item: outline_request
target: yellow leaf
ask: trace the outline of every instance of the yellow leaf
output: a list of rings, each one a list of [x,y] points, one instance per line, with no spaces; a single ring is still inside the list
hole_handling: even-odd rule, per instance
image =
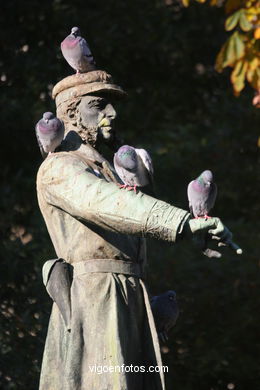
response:
[[[256,90],[260,90],[260,69],[259,68],[255,69],[255,70],[253,74],[252,81],[250,83]]]
[[[189,0],[181,0],[183,5],[185,6],[183,7],[188,7],[189,5]]]
[[[260,27],[259,27],[255,29],[254,34],[254,38],[257,39],[255,40],[260,39]]]
[[[232,82],[235,95],[238,96],[245,85],[245,76],[248,65],[247,61],[241,60],[239,60],[236,64],[231,74],[231,82]]]
[[[223,66],[224,53],[226,49],[226,44],[224,44],[218,54],[216,58],[215,67],[216,71],[220,73],[222,72],[224,67]]]
[[[243,31],[247,31],[246,32],[251,30],[253,26],[252,25],[249,21],[246,16],[245,11],[246,10],[242,9],[240,15],[239,22],[240,26]]]
[[[259,64],[259,59],[257,57],[253,57],[249,60],[251,61],[248,61],[250,70],[254,71],[256,68],[257,70],[257,68]]]

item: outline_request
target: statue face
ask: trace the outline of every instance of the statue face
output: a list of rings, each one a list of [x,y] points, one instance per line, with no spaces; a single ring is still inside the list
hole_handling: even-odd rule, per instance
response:
[[[78,107],[79,112],[80,116],[80,120],[82,125],[86,130],[86,132],[91,129],[93,132],[94,128],[98,137],[108,142],[113,136],[114,131],[113,128],[113,121],[116,116],[116,112],[113,106],[104,98],[93,96],[84,96],[81,101]]]

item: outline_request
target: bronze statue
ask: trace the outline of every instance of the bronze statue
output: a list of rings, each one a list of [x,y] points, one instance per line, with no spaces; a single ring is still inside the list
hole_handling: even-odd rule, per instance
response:
[[[122,183],[113,168],[97,149],[102,142],[109,142],[114,136],[113,121],[117,114],[109,98],[124,95],[124,91],[113,83],[111,76],[102,71],[95,70],[78,76],[69,76],[54,86],[53,95],[56,100],[57,116],[64,121],[65,129],[65,138],[58,152],[49,155],[38,170],[37,189],[40,208],[59,259],[47,262],[43,271],[45,284],[54,301],[44,353],[40,384],[40,390],[157,390],[165,388],[163,372],[148,372],[149,367],[162,366],[158,340],[144,279],[145,275],[146,254],[145,237],[149,236],[173,242],[182,237],[190,239],[194,234],[204,238],[210,228],[224,242],[231,243],[231,234],[222,224],[218,218],[197,221],[192,220],[188,212],[140,192],[126,191],[117,185]]]

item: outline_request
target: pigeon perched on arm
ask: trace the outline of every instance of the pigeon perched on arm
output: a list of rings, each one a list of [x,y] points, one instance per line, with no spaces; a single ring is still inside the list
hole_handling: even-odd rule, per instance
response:
[[[175,291],[170,290],[166,292],[157,296],[151,297],[151,306],[156,326],[159,338],[165,343],[168,338],[168,332],[171,328],[175,326],[177,319],[179,315],[179,310],[177,302],[176,295]]]
[[[44,112],[42,119],[39,120],[35,127],[36,135],[42,156],[46,158],[48,154],[54,152],[56,148],[60,145],[63,139],[64,135],[64,126],[62,121],[55,117],[54,113],[48,112]]]
[[[153,187],[153,167],[151,158],[147,151],[143,149],[137,149],[133,147],[128,145],[124,145],[115,153],[114,158],[114,166],[117,173],[120,178],[124,184],[119,187],[124,188],[128,190],[134,189],[135,193],[137,187],[144,187],[149,186]]]
[[[87,72],[95,69],[95,62],[86,40],[80,36],[80,31],[78,27],[73,27],[70,34],[61,42],[61,50],[63,55],[65,59],[74,70],[76,70],[76,74]]]
[[[209,170],[205,170],[194,180],[189,183],[187,191],[189,203],[190,210],[192,214],[195,218],[210,218],[208,215],[210,210],[214,207],[215,202],[217,194],[217,185],[213,181],[213,173]]]

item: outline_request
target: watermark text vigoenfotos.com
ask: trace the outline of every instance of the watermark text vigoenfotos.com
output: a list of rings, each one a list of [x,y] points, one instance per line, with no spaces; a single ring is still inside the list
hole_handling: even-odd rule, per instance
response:
[[[113,365],[100,365],[94,364],[96,365],[90,365],[89,367],[89,371],[93,373],[101,374],[106,373],[121,373],[126,372],[124,373],[131,372],[136,373],[141,372],[139,373],[150,372],[168,372],[168,366],[141,366],[130,364],[132,365],[124,365],[126,364],[111,366]]]

